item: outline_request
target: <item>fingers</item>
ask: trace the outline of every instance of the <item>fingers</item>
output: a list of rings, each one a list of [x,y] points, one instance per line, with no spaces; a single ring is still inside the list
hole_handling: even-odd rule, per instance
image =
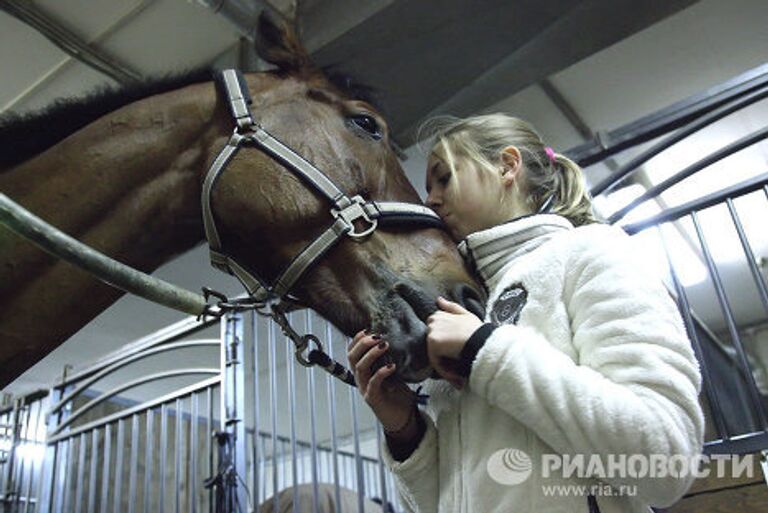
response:
[[[376,401],[379,395],[381,394],[384,380],[395,372],[396,366],[393,362],[390,364],[382,367],[371,377],[365,392],[365,399],[368,401]]]
[[[382,340],[380,336],[376,335],[369,335],[363,332],[359,332],[355,337],[349,347],[347,356],[351,367],[354,373],[356,381],[361,393],[365,396],[372,374],[371,365],[389,349],[388,343]]]
[[[443,310],[451,313],[460,314],[468,313],[467,310],[457,303],[450,301],[446,299],[441,296],[439,296],[437,300],[437,306]]]

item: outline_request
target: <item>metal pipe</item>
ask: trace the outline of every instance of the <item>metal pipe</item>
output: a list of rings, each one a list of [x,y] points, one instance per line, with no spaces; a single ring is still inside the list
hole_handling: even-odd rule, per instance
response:
[[[99,431],[95,429],[92,431],[91,442],[90,465],[89,476],[88,499],[86,510],[87,512],[91,512],[95,511],[95,506],[97,482],[96,476],[97,468],[97,462],[99,458],[98,443],[98,435]]]
[[[700,364],[705,392],[711,408],[718,437],[727,438],[729,435],[717,393],[712,386],[711,373],[706,361],[691,313],[691,309],[685,289],[680,282],[671,260],[667,242],[662,230],[657,225],[657,232],[662,245],[674,286],[677,293],[677,299],[682,315],[696,358]]]
[[[181,513],[181,502],[180,488],[182,483],[181,466],[183,442],[183,434],[182,425],[183,421],[182,406],[182,398],[180,397],[176,399],[175,426],[175,467],[174,472],[175,480],[174,503],[174,509],[175,513]]]
[[[116,444],[116,449],[117,459],[115,469],[115,478],[113,483],[115,491],[114,498],[113,509],[114,513],[123,513],[121,501],[122,503],[123,469],[124,448],[125,436],[124,419],[120,419],[118,422],[118,428]]]
[[[590,194],[594,197],[613,188],[626,177],[652,158],[676,143],[729,115],[763,99],[768,97],[768,87],[763,87],[734,103],[726,105],[704,116],[690,125],[682,128],[665,139],[642,152],[609,176],[597,184],[590,190]]]
[[[198,0],[198,3],[210,9],[215,13],[220,15],[236,27],[240,33],[252,42],[255,41],[255,37],[258,18],[261,11],[267,8],[264,2],[257,0]]]
[[[733,317],[731,308],[715,263],[707,244],[696,212],[692,212],[691,216],[705,259],[709,272],[714,284],[716,293],[721,310],[724,315],[733,343],[739,357],[739,364],[746,374],[747,387],[758,417],[762,429],[768,429],[768,424],[762,405],[759,392],[756,385]]]
[[[182,348],[205,347],[203,346],[218,347],[220,341],[215,338],[210,340],[202,340],[172,343],[153,348],[133,355],[118,361],[98,372],[86,380],[80,383],[65,396],[51,407],[48,413],[50,414],[57,411],[81,392],[85,390],[92,384],[106,375],[111,373],[135,361],[149,357],[159,353]]]
[[[614,224],[637,206],[651,198],[657,197],[663,192],[699,171],[723,159],[765,139],[768,138],[768,125],[714,152],[659,183],[646,190],[642,194],[614,213],[608,219],[609,224]]]
[[[338,458],[338,444],[337,425],[336,421],[337,417],[336,398],[336,384],[337,380],[332,375],[327,375],[326,387],[329,399],[330,414],[329,419],[331,434],[331,450],[333,470],[334,494],[336,504],[341,504],[340,491],[340,472]],[[328,353],[330,358],[334,360],[333,341],[333,330],[331,324],[326,321],[325,326],[325,338],[329,341],[328,346]]]
[[[4,194],[0,192],[0,222],[18,235],[27,239],[46,251],[88,272],[107,284],[151,301],[187,314],[199,316],[207,312],[206,302],[203,296],[156,278],[125,265],[97,251],[59,230],[23,208]]]
[[[188,487],[190,496],[188,510],[192,513],[197,513],[196,489],[198,472],[197,473],[198,450],[198,444],[199,440],[198,433],[198,420],[199,398],[198,393],[193,393],[190,398],[191,402],[190,435],[190,482]]]
[[[58,434],[80,416],[98,404],[125,390],[154,381],[169,378],[186,375],[197,374],[219,374],[218,369],[208,368],[193,368],[189,369],[182,369],[162,372],[146,376],[144,376],[120,385],[99,396],[85,404],[63,422],[59,424],[53,434]]]
[[[110,485],[111,459],[111,448],[112,424],[107,424],[104,429],[104,453],[102,469],[102,482],[100,506],[99,511],[103,513],[107,513]]]
[[[64,493],[62,510],[64,513],[72,511],[71,506],[72,493],[71,492],[71,480],[74,470],[74,439],[72,437],[66,441],[68,456],[63,466],[66,470],[63,474],[63,483]]]
[[[260,367],[259,350],[258,327],[256,320],[256,313],[252,310],[250,314],[253,348],[253,357],[251,360],[253,377],[254,395],[254,426],[252,463],[252,483],[251,487],[253,495],[253,501],[256,508],[261,503],[260,484],[260,463],[263,453],[259,450],[260,436],[259,437],[260,429]]]
[[[129,470],[129,478],[128,513],[134,513],[137,500],[137,496],[136,492],[137,488],[137,474],[138,456],[139,434],[139,427],[138,414],[134,414],[132,417],[131,430],[131,446]]]
[[[355,471],[357,487],[358,509],[360,512],[364,511],[364,503],[365,489],[362,472],[362,464],[360,450],[360,434],[358,418],[357,405],[359,394],[355,388],[350,387],[348,392],[350,397],[352,416],[352,423],[354,439]]]
[[[285,362],[288,382],[289,402],[290,440],[291,458],[292,466],[291,466],[293,505],[294,509],[302,510],[300,504],[301,499],[298,494],[298,472],[296,442],[296,403],[297,399],[296,388],[296,380],[293,360],[289,357],[293,344],[289,337],[284,337],[284,341],[286,349],[286,357]],[[287,316],[290,324],[293,325],[295,315],[291,313]]]
[[[132,414],[141,412],[179,397],[185,396],[193,391],[218,384],[220,381],[220,376],[215,376],[189,386],[144,403],[132,407],[128,409],[119,411],[106,417],[83,425],[61,434],[49,437],[47,442],[52,442],[65,439],[76,435],[80,433],[108,423],[113,421],[131,416]]]
[[[272,473],[273,511],[280,511],[278,492],[279,488],[277,467],[277,402],[277,392],[276,371],[277,367],[276,356],[276,323],[269,323],[268,327],[269,337],[269,348],[270,364],[269,368],[270,388],[271,431],[272,457],[271,463]]]
[[[144,496],[144,513],[149,513],[154,510],[151,509],[152,499],[152,485],[154,454],[154,410],[150,408],[146,410],[145,458],[144,477],[144,488],[143,492]],[[161,466],[160,473],[160,479],[162,480],[164,470]]]
[[[159,477],[159,513],[164,513],[165,503],[165,486],[166,476],[169,474],[167,465],[168,437],[168,406],[166,402],[161,405],[160,417],[160,469],[161,469]]]
[[[768,84],[768,64],[763,64],[709,90],[689,97],[647,116],[604,134],[599,134],[594,140],[570,149],[565,153],[583,167],[602,160],[621,151],[670,132],[730,102],[747,95]]]
[[[314,366],[307,369],[308,379],[307,397],[309,398],[310,414],[311,447],[310,451],[311,471],[313,491],[312,496],[312,511],[319,511],[318,482],[318,465],[317,456],[318,452],[317,441],[316,413],[315,402],[312,398],[316,389],[315,371]],[[312,313],[309,309],[305,309],[305,323],[306,333],[313,333]]]
[[[662,223],[675,220],[679,218],[690,214],[694,211],[704,209],[723,202],[728,198],[736,198],[750,193],[765,187],[768,182],[768,173],[764,173],[719,191],[670,209],[665,212],[635,223],[624,225],[622,227],[627,234],[632,235],[648,228],[653,227]]]
[[[727,197],[726,203],[733,222],[738,234],[745,256],[760,296],[761,300],[766,311],[768,314],[768,288],[757,264],[755,260],[753,251],[746,235],[732,199]]]
[[[117,82],[125,84],[134,83],[142,79],[141,74],[113,58],[106,55],[102,52],[93,48],[72,32],[62,26],[33,4],[16,0],[0,0],[0,8],[34,29],[63,51],[100,72],[105,74]]]

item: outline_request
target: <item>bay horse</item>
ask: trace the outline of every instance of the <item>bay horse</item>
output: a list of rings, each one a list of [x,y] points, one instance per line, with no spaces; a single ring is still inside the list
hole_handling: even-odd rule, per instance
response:
[[[5,119],[0,130],[0,191],[53,225],[102,252],[147,273],[204,240],[200,198],[203,178],[213,159],[232,133],[232,120],[209,75],[197,73],[178,81],[166,80],[65,105],[35,117]],[[425,347],[426,317],[436,309],[436,295],[444,295],[480,314],[483,294],[464,265],[452,239],[440,228],[381,228],[360,243],[345,240],[336,245],[300,281],[290,293],[303,305],[315,310],[349,336],[368,326],[387,337],[400,377],[415,383],[431,375]],[[391,144],[387,124],[373,105],[315,66],[289,26],[268,16],[260,17],[256,45],[259,55],[277,69],[245,75],[256,121],[320,169],[344,191],[380,201],[422,202],[403,171]],[[48,255],[0,226],[0,387],[8,383],[63,342],[119,298],[123,293]],[[220,235],[240,264],[271,281],[292,258],[330,224],[325,200],[261,151],[241,150],[218,179],[211,201]]]

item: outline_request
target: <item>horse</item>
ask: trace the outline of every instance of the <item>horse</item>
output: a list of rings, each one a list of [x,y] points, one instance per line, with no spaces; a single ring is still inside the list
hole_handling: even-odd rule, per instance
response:
[[[38,115],[5,119],[0,129],[0,191],[60,229],[125,264],[148,273],[204,240],[200,197],[205,172],[232,134],[233,121],[209,74],[193,73],[180,78],[161,80],[63,105]],[[433,374],[426,353],[426,319],[436,308],[436,296],[443,295],[480,314],[484,293],[464,264],[448,234],[437,227],[382,227],[361,241],[345,240],[333,247],[290,291],[299,305],[314,309],[348,336],[368,327],[390,340],[390,356],[403,380],[416,383]],[[314,65],[292,28],[280,20],[262,14],[258,22],[256,50],[274,69],[244,75],[257,122],[324,172],[345,192],[376,200],[422,203],[401,167],[384,118],[359,89]],[[272,281],[297,253],[329,226],[327,202],[286,168],[256,148],[239,151],[220,176],[209,200],[221,239],[243,268]],[[82,271],[51,257],[0,225],[0,387],[7,383],[62,343],[123,294]]]

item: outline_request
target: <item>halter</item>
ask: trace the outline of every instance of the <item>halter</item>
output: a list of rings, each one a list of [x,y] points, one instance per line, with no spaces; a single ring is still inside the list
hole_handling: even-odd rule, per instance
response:
[[[392,224],[413,224],[444,229],[444,225],[438,215],[426,206],[408,203],[367,201],[359,195],[349,196],[339,189],[327,175],[266,131],[253,119],[249,107],[252,102],[243,76],[238,70],[228,69],[217,75],[217,84],[224,95],[236,125],[234,132],[209,169],[202,187],[202,205],[205,234],[209,245],[211,263],[215,268],[235,276],[250,294],[251,305],[259,309],[268,305],[272,312],[269,316],[276,320],[286,335],[293,339],[297,347],[297,359],[304,365],[319,364],[338,377],[354,385],[354,380],[348,371],[328,358],[316,337],[312,335],[299,336],[290,326],[281,303],[295,303],[296,299],[290,296],[290,292],[299,279],[330,249],[346,236],[358,242],[365,240],[380,226]],[[212,214],[211,193],[217,179],[238,150],[244,146],[251,146],[263,152],[324,196],[330,204],[329,213],[332,223],[321,235],[303,249],[271,284],[246,268],[225,252]],[[308,361],[300,355],[310,341],[319,346],[321,355],[311,355]],[[354,223],[359,220],[365,222],[365,227],[357,232]]]

